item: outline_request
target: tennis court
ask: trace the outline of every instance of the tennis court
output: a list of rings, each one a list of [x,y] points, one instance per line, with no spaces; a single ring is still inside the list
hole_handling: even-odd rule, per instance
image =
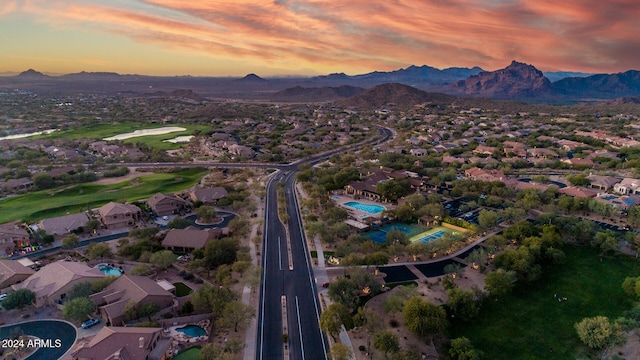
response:
[[[423,232],[414,236],[410,237],[411,242],[420,241],[426,243],[430,241],[439,239],[446,235],[446,234],[457,235],[459,232],[443,226],[439,226],[435,228],[425,232]]]
[[[368,232],[364,234],[375,242],[379,244],[384,244],[386,241],[386,235],[389,231],[393,230],[397,230],[402,232],[406,234],[409,239],[415,236],[424,232],[424,228],[413,225],[404,224],[400,223],[395,223],[393,224],[389,224],[382,227],[375,231]]]

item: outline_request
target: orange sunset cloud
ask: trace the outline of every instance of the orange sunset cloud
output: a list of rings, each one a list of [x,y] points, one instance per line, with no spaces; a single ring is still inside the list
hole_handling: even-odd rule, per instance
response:
[[[322,73],[341,71],[352,73],[394,69],[414,64],[441,67],[477,65],[489,70],[505,67],[513,58],[524,61],[546,71],[565,70],[596,72],[616,72],[637,67],[637,59],[640,52],[640,2],[627,0],[602,1],[590,0],[571,0],[564,2],[545,0],[497,0],[355,1],[251,0],[225,1],[142,0],[132,1],[83,0],[24,0],[0,3],[0,17],[13,20],[13,28],[34,23],[45,29],[81,33],[83,41],[111,35],[110,42],[103,45],[115,54],[124,41],[138,43],[141,60],[145,51],[171,54],[171,64],[166,60],[163,72],[187,73],[188,69],[181,68],[181,61],[188,63],[190,58],[211,58],[210,70],[203,66],[199,72],[222,76],[216,63],[241,62],[249,73],[254,67],[275,73]],[[114,66],[114,71],[127,72],[127,65],[107,57],[104,64]],[[21,50],[8,48],[12,58],[20,58]],[[150,66],[163,60],[156,56],[147,60]],[[29,41],[37,42],[39,35],[31,30]],[[83,42],[79,40],[77,53],[82,53]],[[72,68],[75,59],[69,57],[68,64]]]

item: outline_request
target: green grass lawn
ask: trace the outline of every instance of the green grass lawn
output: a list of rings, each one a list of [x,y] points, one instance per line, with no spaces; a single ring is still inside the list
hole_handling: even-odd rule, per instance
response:
[[[502,301],[497,302],[491,299],[485,300],[478,318],[468,323],[457,322],[453,324],[451,331],[452,338],[467,336],[476,347],[484,351],[487,359],[571,359],[586,349],[577,336],[574,325],[585,317],[604,315],[613,320],[632,307],[633,301],[623,291],[621,285],[625,277],[640,275],[640,266],[637,260],[627,256],[619,255],[600,258],[595,250],[584,247],[566,246],[564,250],[567,256],[566,263],[545,270],[543,278],[531,284],[520,284],[511,295]],[[558,302],[554,296],[567,297],[567,301]]]
[[[200,346],[196,346],[186,350],[186,351],[180,353],[176,356],[171,359],[180,360],[199,360],[203,357],[201,357]]]
[[[176,287],[176,296],[179,297],[183,297],[188,295],[194,291],[191,288],[185,284],[181,282],[177,282],[172,284]]]
[[[171,150],[180,148],[183,144],[176,144],[165,142],[164,141],[180,136],[191,135],[197,130],[204,132],[210,130],[210,126],[189,124],[150,124],[128,123],[101,123],[97,124],[92,124],[69,130],[58,131],[47,135],[33,136],[34,139],[40,138],[57,139],[65,138],[68,139],[75,139],[86,138],[100,140],[104,138],[144,129],[152,129],[171,126],[183,127],[188,130],[159,135],[153,135],[137,137],[124,140],[122,141],[126,143],[135,143],[139,142],[144,143],[152,148],[160,150]]]
[[[110,185],[83,184],[66,187],[62,190],[58,189],[34,192],[5,199],[0,201],[0,223],[16,220],[32,221],[73,213],[84,211],[88,208],[93,208],[101,206],[111,201],[128,202],[147,198],[159,192],[170,193],[184,190],[196,184],[207,171],[203,169],[190,169],[181,172],[152,174],[141,176],[135,179]]]

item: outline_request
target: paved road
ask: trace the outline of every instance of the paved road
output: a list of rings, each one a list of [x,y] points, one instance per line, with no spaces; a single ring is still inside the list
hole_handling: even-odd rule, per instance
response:
[[[258,360],[283,359],[288,350],[289,359],[327,359],[328,343],[319,326],[319,317],[321,310],[309,254],[300,216],[295,188],[295,176],[298,164],[303,162],[296,162],[280,169],[269,181],[267,185],[265,211],[265,227],[262,257],[263,277],[257,322],[258,326],[256,345]],[[278,183],[283,183],[289,220],[286,227],[281,223],[278,217],[277,190]],[[334,154],[358,147],[350,146],[305,159],[305,163],[314,164],[322,161]],[[285,295],[286,331],[288,335],[288,347],[285,352],[282,336],[283,332],[283,318],[282,299]],[[387,141],[393,133],[388,129],[380,129],[383,136],[380,140],[373,139],[367,142],[371,144]],[[291,262],[289,260],[287,245],[287,234],[290,240]]]
[[[24,335],[30,335],[40,339],[45,340],[45,345],[40,347],[37,351],[27,358],[29,360],[45,360],[58,359],[64,355],[71,347],[75,342],[77,335],[76,328],[66,321],[54,320],[38,320],[0,327],[0,339],[7,339],[13,336],[17,332]]]

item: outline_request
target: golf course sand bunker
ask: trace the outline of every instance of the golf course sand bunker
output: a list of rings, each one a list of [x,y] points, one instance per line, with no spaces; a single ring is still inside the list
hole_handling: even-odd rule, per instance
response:
[[[163,127],[161,128],[136,130],[133,132],[121,134],[110,137],[102,139],[106,141],[117,140],[123,140],[138,137],[154,135],[161,135],[170,133],[175,132],[184,131],[188,130],[186,128],[178,127]]]
[[[191,135],[187,135],[189,136],[179,136],[172,139],[166,140],[162,141],[164,142],[175,143],[187,143],[195,136]]]

